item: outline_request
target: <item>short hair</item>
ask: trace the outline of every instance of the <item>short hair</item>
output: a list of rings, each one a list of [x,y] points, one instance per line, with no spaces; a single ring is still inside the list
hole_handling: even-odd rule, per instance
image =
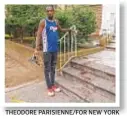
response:
[[[46,7],[46,11],[50,10],[54,10],[54,9],[53,5],[49,5]]]

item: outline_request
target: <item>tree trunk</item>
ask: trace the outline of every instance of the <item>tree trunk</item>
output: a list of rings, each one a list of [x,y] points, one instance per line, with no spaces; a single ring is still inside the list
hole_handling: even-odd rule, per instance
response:
[[[23,27],[21,27],[21,43],[23,43]]]
[[[11,42],[12,40],[12,33],[10,31],[9,35]]]
[[[14,38],[17,38],[17,30],[15,30],[14,33]]]
[[[67,10],[68,5],[65,5],[65,10]]]
[[[37,29],[35,27],[34,29],[33,33],[34,31],[34,37],[36,41],[37,32]]]

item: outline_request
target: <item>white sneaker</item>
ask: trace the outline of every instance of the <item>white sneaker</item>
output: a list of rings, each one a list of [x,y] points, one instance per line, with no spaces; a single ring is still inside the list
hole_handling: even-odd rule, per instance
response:
[[[53,87],[52,85],[52,90],[56,92],[60,92],[62,90],[60,88],[54,85]]]
[[[55,94],[53,90],[54,89],[48,89],[48,96],[54,96]]]

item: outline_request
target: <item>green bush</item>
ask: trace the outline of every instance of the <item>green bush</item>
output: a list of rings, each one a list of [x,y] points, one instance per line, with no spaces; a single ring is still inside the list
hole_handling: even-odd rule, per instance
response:
[[[56,18],[58,19],[61,26],[61,27],[66,28],[68,28],[73,25],[76,25],[78,32],[77,36],[78,40],[78,42],[84,43],[86,43],[84,42],[89,40],[88,38],[89,34],[90,34],[95,31],[96,27],[96,16],[94,12],[95,11],[90,10],[92,9],[86,6],[80,5],[75,6],[71,7],[71,9],[61,10],[57,10],[56,13]],[[65,33],[61,33],[60,31],[60,37]]]
[[[13,37],[9,35],[10,34],[5,34],[5,39],[11,39]]]
[[[86,40],[88,40],[88,38],[89,34],[90,34],[95,31],[96,27],[96,16],[94,12],[88,7],[76,6],[75,8],[74,6],[73,14],[74,16],[73,23],[75,23],[79,32],[78,33],[78,38],[79,40],[83,38]]]
[[[20,40],[24,40],[25,42],[29,41],[31,44],[34,39],[36,30],[41,19],[45,18],[45,5],[6,5],[5,7],[7,12],[5,22],[5,33],[8,34],[13,34],[13,38],[16,39],[20,37],[19,41]],[[95,18],[96,20],[95,14],[89,7],[82,5],[70,5],[65,9],[67,10],[57,9],[56,10],[55,15],[56,19],[58,19],[60,24],[62,28],[68,28],[73,25],[76,25],[78,30],[78,35],[77,33],[78,40],[76,41],[80,42],[83,42],[88,40],[88,35],[95,31],[96,25]],[[64,33],[60,32],[60,38],[62,37]],[[5,36],[6,40],[7,39],[11,38],[9,36]],[[81,40],[84,39],[84,41]],[[28,36],[27,38],[25,37]],[[32,36],[34,37],[31,37]]]

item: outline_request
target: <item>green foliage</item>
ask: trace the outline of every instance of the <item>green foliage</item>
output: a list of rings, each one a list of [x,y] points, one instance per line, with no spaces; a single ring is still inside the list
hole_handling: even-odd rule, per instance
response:
[[[7,5],[5,6],[6,10],[6,15],[5,24],[6,24],[5,28],[5,32],[9,34],[13,34],[14,37],[19,37],[19,35],[22,39],[23,41],[23,37],[24,35],[33,36],[35,33],[35,29],[37,29],[39,22],[44,16],[45,18],[45,6],[43,5]]]
[[[5,7],[6,11],[5,28],[5,33],[11,35],[15,38],[19,38],[19,37],[23,40],[25,36],[30,37],[34,37],[35,39],[35,33],[36,31],[40,20],[46,17],[45,10],[45,5],[6,5]],[[78,30],[78,42],[84,42],[88,39],[88,35],[95,31],[96,25],[95,18],[96,20],[95,14],[89,7],[81,5],[74,5],[66,6],[66,8],[65,10],[59,9],[58,10],[57,5],[55,5],[56,9],[55,15],[56,19],[58,19],[60,24],[62,28],[68,28],[73,25],[76,25]],[[60,37],[65,33],[63,33],[60,32]]]
[[[89,40],[88,38],[89,34],[90,34],[95,31],[96,27],[96,16],[94,12],[94,11],[91,10],[88,6],[78,5],[73,5],[69,7],[67,8],[69,9],[63,10],[57,10],[56,15],[56,17],[59,21],[61,26],[66,28],[71,26],[72,25],[76,25],[76,26],[78,30],[78,35],[77,33],[78,41],[79,42],[83,43],[88,40]],[[64,35],[61,32],[60,36]]]
[[[95,14],[89,7],[77,6],[73,8],[73,14],[74,16],[73,23],[75,23],[79,31],[78,37],[80,38],[78,39],[85,38],[86,40],[88,39],[88,35],[95,31],[96,27],[96,18]]]
[[[64,28],[68,28],[72,26],[73,24],[72,20],[73,18],[72,14],[72,10],[65,10],[67,11],[63,10],[56,10],[56,12],[55,16],[57,20],[58,20],[61,27]],[[62,32],[60,32],[60,36],[61,38],[64,33]]]
[[[13,37],[9,35],[10,34],[5,34],[5,39],[11,39]]]
[[[57,10],[56,13],[56,15],[55,15],[57,19],[58,19],[61,26],[64,27],[70,27],[72,24],[72,22],[71,22],[73,18],[72,14],[72,10],[65,10],[67,11],[63,10]]]

